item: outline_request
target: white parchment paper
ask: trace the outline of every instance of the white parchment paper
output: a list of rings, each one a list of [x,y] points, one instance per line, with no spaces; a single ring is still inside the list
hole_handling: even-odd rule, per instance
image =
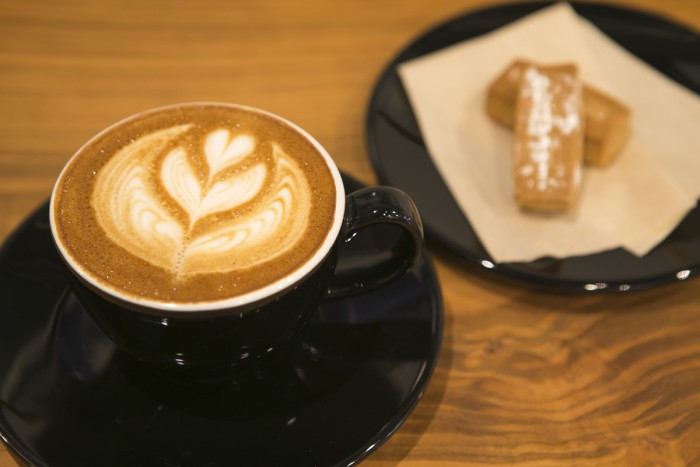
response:
[[[401,64],[398,69],[431,156],[450,190],[491,256],[498,262],[527,261],[544,256],[566,257],[593,253],[621,246],[641,257],[667,236],[694,205],[700,194],[700,98],[633,56],[576,13],[567,3],[561,3],[544,9],[493,32]],[[619,98],[632,109],[632,135],[619,157],[609,168],[584,168],[582,195],[576,210],[561,216],[542,216],[520,211],[514,202],[511,170],[512,132],[492,121],[484,111],[487,86],[517,57],[543,63],[576,62],[584,81]]]

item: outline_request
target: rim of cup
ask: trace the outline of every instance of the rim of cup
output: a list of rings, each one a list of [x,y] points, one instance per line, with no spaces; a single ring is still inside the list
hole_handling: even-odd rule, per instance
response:
[[[271,112],[247,105],[209,101],[197,101],[167,105],[145,110],[122,119],[110,125],[90,138],[69,158],[55,182],[50,198],[49,213],[51,233],[60,255],[73,271],[90,286],[106,295],[124,303],[131,304],[140,309],[186,314],[190,312],[215,312],[244,307],[269,300],[297,284],[316,270],[330,252],[337,239],[343,220],[345,205],[345,190],[339,170],[330,155],[320,143],[304,129],[285,118]],[[291,128],[311,143],[325,161],[334,183],[336,196],[333,221],[322,243],[309,260],[305,262],[291,272],[269,284],[249,292],[228,298],[190,302],[162,301],[137,297],[123,292],[118,289],[109,287],[93,278],[72,256],[59,237],[56,228],[54,205],[57,188],[71,163],[90,145],[98,138],[125,123],[139,118],[145,115],[179,107],[207,107],[205,106],[231,107],[263,115]]]

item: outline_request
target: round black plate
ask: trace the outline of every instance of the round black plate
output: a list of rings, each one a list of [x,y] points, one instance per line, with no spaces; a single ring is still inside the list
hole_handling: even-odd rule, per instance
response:
[[[508,4],[508,5],[476,11],[446,22],[425,33],[411,43],[396,56],[378,80],[369,105],[366,121],[367,146],[372,163],[382,183],[402,188],[414,199],[420,211],[428,237],[455,254],[480,268],[560,290],[583,291],[629,291],[685,279],[697,273],[700,262],[700,210],[696,207],[664,242],[643,258],[639,258],[619,248],[597,254],[562,259],[546,258],[531,262],[497,264],[491,259],[445,185],[428,154],[406,94],[396,71],[398,64],[456,43],[486,33],[551,4],[547,3]],[[700,36],[687,28],[650,14],[617,7],[597,4],[573,3],[577,12],[597,25],[602,31],[643,60],[696,93],[700,92]]]
[[[150,370],[116,350],[111,342],[95,327],[67,287],[65,271],[53,247],[48,224],[48,209],[45,204],[14,233],[0,252],[0,437],[18,458],[37,466],[113,466],[349,465],[367,456],[401,425],[425,390],[438,357],[442,328],[442,304],[436,276],[426,255],[408,275],[381,289],[348,298],[324,302],[302,336],[260,369],[231,383],[190,384]],[[351,191],[359,185],[346,177],[345,184]]]

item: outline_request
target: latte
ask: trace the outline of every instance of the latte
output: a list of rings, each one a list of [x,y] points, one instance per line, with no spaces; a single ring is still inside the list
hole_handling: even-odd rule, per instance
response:
[[[267,113],[249,108],[220,104],[189,104],[162,108],[136,115],[109,128],[84,145],[65,167],[55,187],[51,206],[52,226],[58,246],[70,267],[96,287],[136,303],[188,304],[241,298],[270,287],[283,288],[291,274],[308,273],[330,248],[339,228],[343,193],[337,170],[323,149],[299,128]]]

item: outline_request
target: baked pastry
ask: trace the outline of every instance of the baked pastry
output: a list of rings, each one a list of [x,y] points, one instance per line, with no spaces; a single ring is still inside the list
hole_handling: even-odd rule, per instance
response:
[[[523,72],[529,66],[534,66],[534,63],[523,60],[515,60],[493,81],[489,87],[486,100],[486,111],[488,115],[496,121],[512,129],[514,125],[515,107]]]
[[[584,160],[586,164],[602,167],[608,165],[620,151],[630,134],[631,113],[629,108],[618,100],[584,83],[583,88],[583,105],[585,117],[584,148]],[[524,70],[528,67],[538,65],[529,61],[518,59],[505,69],[492,83],[489,88],[486,101],[486,111],[488,115],[498,122],[510,128],[514,125],[515,104],[520,84]]]
[[[586,164],[602,167],[609,165],[614,159],[629,138],[630,132],[631,113],[628,107],[616,99],[588,85],[583,85],[583,96],[585,120],[584,151],[584,160]]]
[[[521,208],[549,212],[560,212],[568,210],[577,202],[579,192],[583,157],[583,140],[584,114],[582,106],[582,86],[576,65],[566,65],[546,67],[530,65],[523,69],[515,105],[514,124],[513,178],[516,201]]]

